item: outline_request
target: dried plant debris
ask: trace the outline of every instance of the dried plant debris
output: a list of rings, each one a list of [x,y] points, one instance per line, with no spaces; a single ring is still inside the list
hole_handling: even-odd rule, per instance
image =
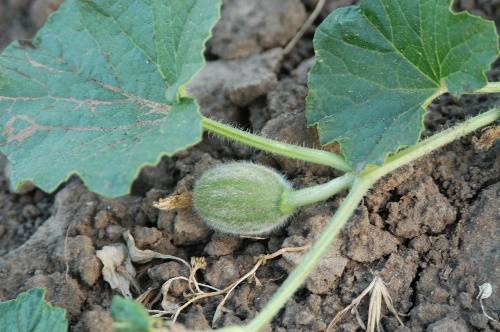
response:
[[[103,264],[102,273],[104,280],[109,283],[109,284],[113,290],[118,290],[125,298],[133,298],[130,289],[131,285],[137,290],[139,289],[135,280],[136,271],[130,259],[127,248],[124,244],[114,244],[112,245],[104,246],[102,249],[97,251],[96,254]]]
[[[183,193],[171,195],[165,198],[163,198],[158,201],[153,203],[153,207],[162,210],[170,210],[183,209],[188,208],[192,206],[192,194],[188,192],[181,192]]]
[[[500,324],[500,322],[492,317],[487,313],[485,308],[483,302],[484,299],[488,299],[493,293],[492,285],[489,283],[483,283],[483,284],[479,286],[479,292],[476,298],[477,299],[479,300],[482,311],[484,316],[489,320],[496,322]]]
[[[189,276],[177,276],[168,280],[163,284],[159,295],[163,297],[161,304],[164,313],[175,313],[179,305],[169,299],[168,292],[172,284],[176,280],[182,280],[187,282],[191,293],[196,294],[205,294],[202,288],[212,291],[218,291],[220,290],[207,284],[199,283],[196,279],[196,273],[197,271],[206,269],[207,264],[203,257],[192,257],[190,263],[180,257],[162,254],[151,250],[142,250],[136,247],[134,238],[128,230],[122,234],[127,245],[117,244],[103,247],[102,250],[97,251],[97,255],[104,265],[102,273],[105,281],[109,283],[112,289],[120,291],[122,295],[128,298],[133,298],[130,289],[131,284],[139,294],[139,289],[136,285],[135,277],[136,273],[132,263],[144,264],[156,259],[161,259],[177,261],[187,267],[189,272]],[[137,297],[137,301],[143,304],[150,302],[154,303],[158,300],[158,296],[154,297],[155,288],[149,288]]]
[[[475,138],[474,137],[473,142],[475,149],[481,151],[485,151],[489,150],[498,139],[500,139],[500,126],[496,125],[498,126],[494,126],[486,128],[482,131],[481,135],[479,138]]]
[[[190,278],[180,276],[169,279],[162,285],[161,294],[163,298],[161,304],[163,310],[149,310],[156,317],[170,316],[172,324],[176,322],[181,312],[194,303],[211,297],[225,295],[217,307],[212,320],[212,327],[221,316],[223,309],[225,303],[235,289],[246,280],[254,280],[257,285],[261,285],[255,275],[258,269],[269,260],[279,257],[286,253],[295,252],[299,252],[307,250],[310,246],[302,246],[304,247],[283,248],[271,254],[256,257],[255,265],[246,273],[241,277],[224,288],[220,290],[211,286],[197,282],[194,276],[197,270],[205,267],[205,263],[204,259],[199,257],[192,259],[191,263]],[[169,298],[169,290],[172,284],[175,280],[184,280],[190,284],[189,294],[185,294],[185,298],[190,299],[181,305]],[[211,290],[207,292],[203,291],[201,288]]]
[[[126,242],[129,256],[132,262],[141,264],[149,262],[154,259],[161,259],[174,260],[179,262],[190,268],[190,264],[184,260],[180,258],[175,256],[162,254],[151,250],[143,250],[136,248],[135,241],[130,232],[128,230],[123,233],[123,237]]]
[[[380,331],[380,325],[382,304],[382,300],[384,301],[386,306],[389,310],[403,327],[404,325],[393,305],[392,299],[383,281],[380,277],[376,276],[375,277],[368,287],[346,307],[335,316],[328,326],[326,332],[334,332],[334,327],[343,317],[349,310],[356,315],[357,322],[363,329],[369,332]],[[362,299],[368,295],[370,293],[370,299],[367,325],[365,325],[360,316],[357,309]]]
[[[254,266],[244,275],[223,289],[219,289],[203,283],[199,283],[196,278],[196,273],[201,270],[205,270],[207,266],[205,258],[201,257],[192,257],[190,263],[178,257],[159,253],[151,250],[142,250],[136,247],[135,241],[129,230],[122,233],[126,244],[115,244],[104,247],[96,252],[103,265],[102,273],[105,281],[109,283],[112,289],[117,290],[126,298],[132,298],[131,285],[137,293],[140,293],[135,280],[136,272],[131,262],[140,264],[147,263],[155,259],[162,259],[173,260],[181,263],[187,267],[189,272],[187,276],[175,276],[164,282],[158,294],[154,296],[155,288],[149,288],[137,297],[136,301],[151,308],[161,297],[161,310],[148,310],[155,317],[169,316],[173,325],[182,311],[194,303],[215,296],[224,296],[222,300],[217,307],[212,322],[213,327],[222,314],[224,305],[237,286],[245,281],[253,279],[257,285],[261,284],[255,275],[258,269],[268,261],[286,253],[306,251],[310,246],[283,248],[271,254],[256,257]],[[169,294],[172,284],[176,281],[183,281],[188,283],[188,290],[184,297],[187,301],[181,304]]]
[[[217,292],[220,291],[219,289],[203,283],[199,283],[196,278],[197,271],[201,270],[205,270],[207,266],[206,260],[202,257],[191,257],[191,265],[189,271],[189,277],[181,276],[177,276],[169,279],[162,285],[160,295],[161,293],[162,299],[161,306],[163,310],[162,313],[175,314],[181,305],[168,295],[174,281],[184,281],[188,283],[189,289],[189,294],[207,294],[201,289],[203,288],[208,290]]]

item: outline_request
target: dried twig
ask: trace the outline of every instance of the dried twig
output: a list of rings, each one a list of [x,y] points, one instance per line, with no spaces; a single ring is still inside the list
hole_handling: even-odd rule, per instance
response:
[[[175,323],[181,312],[192,304],[206,298],[223,295],[224,297],[217,307],[212,322],[212,326],[220,317],[225,303],[237,286],[249,278],[254,277],[257,284],[260,285],[260,281],[256,278],[255,274],[260,267],[270,260],[280,256],[286,253],[303,251],[309,248],[309,245],[301,247],[287,248],[283,248],[273,253],[258,257],[254,266],[244,275],[228,286],[221,290],[206,284],[200,283],[196,280],[196,271],[206,269],[206,260],[202,257],[193,257],[190,265],[184,260],[176,256],[166,255],[149,250],[142,250],[137,248],[134,239],[128,230],[122,235],[127,243],[128,255],[134,262],[143,263],[151,261],[153,259],[166,259],[175,260],[187,266],[189,270],[189,277],[177,276],[169,279],[162,285],[160,293],[153,299],[153,303],[157,303],[159,296],[163,296],[161,304],[163,310],[148,310],[155,317],[160,317],[173,314],[171,322]],[[190,298],[187,302],[181,305],[175,302],[170,301],[168,295],[170,289],[174,281],[186,281],[189,286],[189,293],[184,296]],[[138,301],[144,304],[151,296],[153,289],[149,289],[138,297]],[[209,290],[207,293],[200,288],[202,288]]]
[[[148,287],[143,293],[138,296],[135,300],[140,303],[146,306],[147,303],[149,303],[149,301],[152,296],[155,289],[154,287]]]
[[[294,48],[297,43],[314,22],[319,15],[325,4],[326,0],[319,0],[317,3],[315,8],[304,24],[292,39],[286,46],[283,51],[283,55],[287,54]]]
[[[304,247],[283,248],[271,254],[265,255],[258,257],[254,266],[244,275],[228,286],[221,290],[215,290],[211,292],[204,292],[193,289],[192,298],[182,305],[178,307],[172,317],[171,322],[175,323],[181,312],[192,304],[204,299],[216,296],[225,295],[223,299],[217,308],[213,318],[212,325],[214,324],[220,316],[225,303],[236,287],[246,280],[254,276],[257,270],[269,260],[290,252],[300,252],[308,249],[310,246],[302,246]],[[171,314],[174,305],[165,298],[172,283],[175,280],[186,280],[191,283],[191,278],[179,277],[168,280],[162,287],[162,293],[164,297],[162,303],[163,311],[155,311],[155,317],[163,316],[167,314]],[[197,285],[213,289],[213,287],[199,283]],[[164,304],[163,301],[167,301]]]
[[[295,252],[300,252],[308,249],[310,246],[302,246],[304,247],[287,248],[283,248],[279,250],[274,253],[267,255],[260,256],[257,261],[253,268],[243,276],[235,282],[223,290],[226,290],[226,294],[222,300],[217,307],[212,320],[212,328],[220,317],[222,313],[223,307],[225,303],[231,294],[237,286],[247,279],[254,277],[256,282],[256,283],[260,285],[260,281],[256,278],[255,274],[259,267],[265,264],[267,260],[273,259],[286,253]]]

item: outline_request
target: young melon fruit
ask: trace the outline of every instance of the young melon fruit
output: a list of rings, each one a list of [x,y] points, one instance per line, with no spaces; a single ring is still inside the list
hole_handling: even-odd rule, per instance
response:
[[[223,232],[241,235],[260,235],[265,234],[282,225],[293,212],[282,207],[282,193],[293,190],[291,184],[278,173],[270,168],[248,162],[231,162],[216,167],[206,172],[196,182],[193,193],[193,201],[195,210],[206,223],[213,228]]]

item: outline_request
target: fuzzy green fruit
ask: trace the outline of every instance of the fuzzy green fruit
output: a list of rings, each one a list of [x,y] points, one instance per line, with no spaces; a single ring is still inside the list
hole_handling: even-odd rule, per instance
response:
[[[194,207],[201,218],[212,228],[228,233],[243,235],[254,235],[265,234],[282,225],[293,212],[282,207],[282,199],[283,193],[292,190],[291,184],[279,174],[273,170],[263,166],[247,162],[233,162],[218,166],[208,171],[196,182],[193,193]]]

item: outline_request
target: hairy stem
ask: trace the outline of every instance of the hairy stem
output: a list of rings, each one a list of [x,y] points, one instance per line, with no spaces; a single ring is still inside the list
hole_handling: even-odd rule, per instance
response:
[[[415,146],[406,149],[389,157],[384,165],[377,167],[373,167],[355,176],[350,192],[320,236],[298,266],[289,276],[258,315],[247,326],[239,327],[230,327],[222,331],[256,332],[260,330],[269,323],[302,284],[313,270],[334,239],[351,216],[368,190],[377,180],[398,168],[413,161],[422,156],[428,154],[437,149],[484,126],[492,123],[500,119],[500,108],[496,108],[468,120],[462,123],[422,141]],[[351,174],[346,174],[344,179],[348,178]]]
[[[340,231],[351,216],[364,196],[371,184],[371,182],[361,179],[357,179],[353,184],[352,189],[335,214],[330,222],[322,232],[321,236],[317,239],[308,253],[303,258],[301,262],[280,287],[265,306],[251,322],[248,326],[243,327],[244,331],[253,332],[261,330],[265,325],[271,321],[288,300],[303,283],[322,257],[329,247],[332,241]]]
[[[387,158],[384,165],[366,170],[363,175],[376,180],[400,167],[405,165],[425,155],[477,130],[500,119],[500,108],[496,108],[469,119],[457,125],[430,137],[420,142],[416,145],[405,149]]]
[[[489,93],[500,93],[500,82],[489,82],[485,87],[475,92],[476,93],[488,94]]]
[[[213,120],[203,117],[202,120],[202,125],[204,129],[215,134],[267,152],[285,156],[293,159],[297,159],[313,163],[329,166],[344,172],[348,172],[352,169],[346,162],[343,157],[335,153],[288,144],[266,138],[240,130],[231,126],[223,124]]]
[[[292,211],[297,208],[310,204],[325,200],[338,193],[350,187],[353,183],[355,176],[351,173],[347,173],[342,176],[334,179],[326,183],[302,189],[285,192],[282,197],[282,209],[285,211]]]

